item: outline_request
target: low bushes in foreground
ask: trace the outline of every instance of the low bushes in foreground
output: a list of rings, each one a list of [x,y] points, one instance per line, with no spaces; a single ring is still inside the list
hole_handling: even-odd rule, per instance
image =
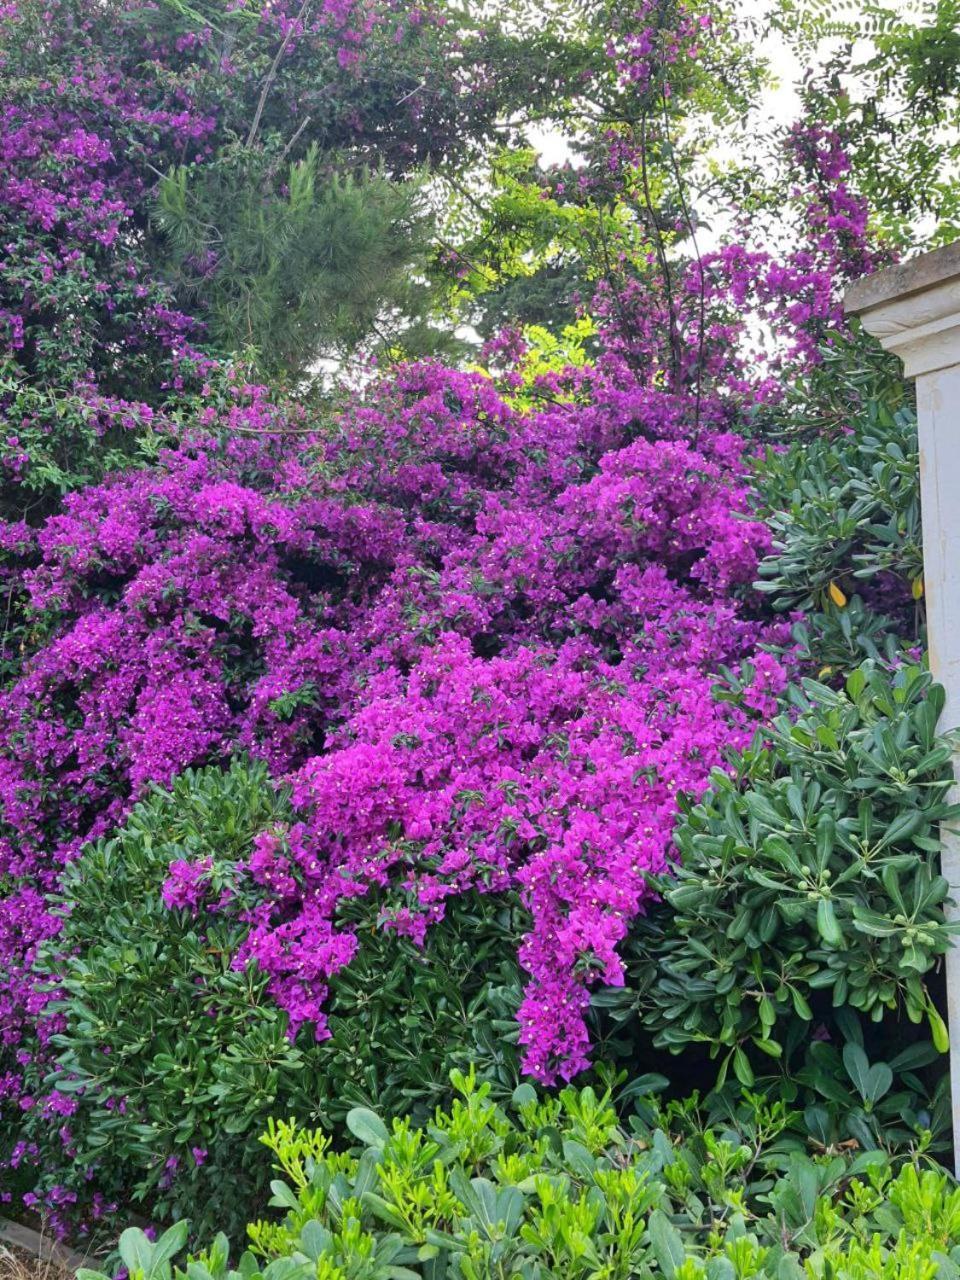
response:
[[[422,1121],[451,1098],[449,1072],[472,1063],[508,1097],[519,1078],[515,1015],[521,979],[514,961],[519,910],[500,895],[464,895],[432,929],[429,949],[377,925],[378,898],[357,899],[343,908],[365,941],[358,955],[332,979],[326,1039],[318,1040],[310,1027],[290,1035],[287,1014],[269,997],[267,974],[237,954],[265,897],[243,868],[256,836],[292,815],[285,790],[275,788],[263,763],[236,759],[228,769],[188,770],[167,791],[156,787],[112,838],[91,843],[65,873],[60,906],[64,926],[40,957],[54,989],[45,1016],[51,1054],[34,1066],[37,1094],[53,1098],[65,1128],[54,1128],[43,1104],[25,1114],[27,1131],[45,1182],[83,1194],[92,1172],[109,1201],[143,1203],[158,1221],[189,1214],[199,1231],[215,1224],[237,1230],[266,1201],[270,1162],[256,1139],[272,1114],[295,1114],[302,1123],[341,1127],[350,1108],[363,1103]],[[203,893],[204,909],[195,909],[184,898],[191,886]],[[199,879],[176,877],[184,869],[200,869]]]
[[[784,1106],[748,1096],[750,1122],[742,1127],[703,1124],[696,1099],[664,1108],[642,1095],[627,1130],[621,1126],[609,1095],[568,1087],[558,1096],[541,1098],[528,1083],[517,1088],[509,1110],[491,1102],[488,1086],[456,1072],[457,1100],[422,1129],[398,1119],[389,1127],[369,1109],[354,1109],[347,1120],[358,1146],[337,1151],[323,1133],[273,1122],[263,1140],[273,1153],[280,1177],[272,1183],[273,1203],[284,1215],[248,1227],[248,1248],[232,1269],[225,1234],[185,1262],[174,1262],[187,1243],[188,1223],[179,1222],[154,1243],[133,1227],[121,1237],[120,1252],[132,1280],[222,1280],[260,1275],[276,1280],[550,1280],[610,1280],[662,1275],[672,1280],[735,1280],[748,1277],[824,1280],[930,1280],[960,1275],[960,1192],[944,1173],[911,1161],[896,1171],[882,1154],[829,1151],[812,1158],[785,1136],[789,1118]],[[80,1271],[77,1280],[105,1280],[98,1272]]]

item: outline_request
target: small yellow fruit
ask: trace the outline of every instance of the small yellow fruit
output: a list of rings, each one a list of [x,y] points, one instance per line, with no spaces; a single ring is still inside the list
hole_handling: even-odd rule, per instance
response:
[[[845,594],[835,582],[831,581],[829,585],[828,592],[830,598],[837,607],[842,608],[847,604],[847,598]]]
[[[913,599],[918,601],[924,596],[924,580],[923,575],[920,575],[912,581],[912,593]]]

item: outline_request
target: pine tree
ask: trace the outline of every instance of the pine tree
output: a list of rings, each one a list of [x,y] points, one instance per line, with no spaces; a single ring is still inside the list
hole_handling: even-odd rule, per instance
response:
[[[425,273],[433,226],[423,176],[397,181],[373,170],[343,171],[321,167],[316,145],[299,161],[288,163],[277,145],[268,145],[227,147],[213,163],[172,168],[159,184],[154,221],[167,243],[166,272],[182,301],[206,321],[210,343],[219,350],[253,349],[263,374],[295,381],[321,357],[339,357],[363,343],[370,348],[421,352],[432,344],[429,314],[432,301]]]

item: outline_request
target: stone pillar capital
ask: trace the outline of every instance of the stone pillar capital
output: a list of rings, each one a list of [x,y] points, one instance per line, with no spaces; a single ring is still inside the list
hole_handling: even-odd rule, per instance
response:
[[[960,363],[960,245],[959,241],[857,281],[848,288],[844,300],[845,312],[858,317],[868,333],[878,338],[884,348],[902,358],[906,375],[912,378]]]

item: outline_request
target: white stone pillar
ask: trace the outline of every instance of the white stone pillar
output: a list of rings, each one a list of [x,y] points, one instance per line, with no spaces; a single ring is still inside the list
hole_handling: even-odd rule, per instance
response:
[[[947,693],[940,728],[946,730],[960,727],[960,241],[857,281],[847,291],[844,302],[846,313],[858,316],[866,330],[903,361],[906,376],[916,379],[918,415],[925,598],[931,672]],[[960,1177],[960,945],[953,946],[946,957],[951,1089],[955,1166]],[[960,919],[960,830],[942,827],[942,873],[949,882],[955,905],[947,910],[953,919]],[[954,758],[954,775],[960,780],[960,752]],[[954,788],[954,800],[960,795],[960,786]]]

